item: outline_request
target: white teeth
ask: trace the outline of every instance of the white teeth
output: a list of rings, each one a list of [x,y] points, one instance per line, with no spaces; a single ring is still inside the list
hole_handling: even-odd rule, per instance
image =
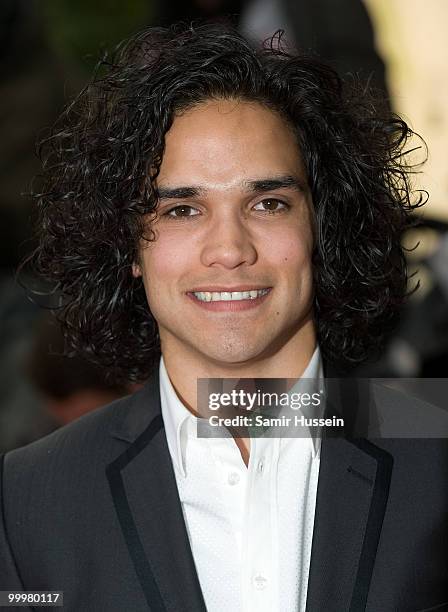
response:
[[[239,292],[194,292],[195,297],[200,301],[208,302],[213,301],[237,301],[250,299],[254,299],[268,293],[270,289],[262,289],[260,290],[254,290]]]
[[[208,302],[212,300],[212,294],[209,292],[200,292],[196,294],[195,294],[201,301],[205,301]]]

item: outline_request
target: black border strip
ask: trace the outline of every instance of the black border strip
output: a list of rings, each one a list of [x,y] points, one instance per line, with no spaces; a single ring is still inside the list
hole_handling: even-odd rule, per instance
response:
[[[115,508],[128,550],[134,565],[135,570],[149,607],[153,612],[165,612],[166,610],[160,591],[156,583],[134,521],[127,497],[121,472],[147,445],[163,426],[162,416],[158,415],[128,449],[106,467],[106,474],[109,484]]]
[[[360,612],[366,609],[368,595],[380,537],[389,494],[390,484],[393,465],[393,457],[387,452],[365,439],[350,440],[356,446],[376,460],[377,464],[375,483],[373,491],[362,549],[350,605],[349,612]]]

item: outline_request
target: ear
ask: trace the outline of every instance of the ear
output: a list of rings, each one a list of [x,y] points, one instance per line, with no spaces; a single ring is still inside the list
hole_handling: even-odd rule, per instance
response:
[[[137,263],[133,262],[132,265],[132,273],[133,277],[137,278],[142,276],[142,272],[140,267]]]

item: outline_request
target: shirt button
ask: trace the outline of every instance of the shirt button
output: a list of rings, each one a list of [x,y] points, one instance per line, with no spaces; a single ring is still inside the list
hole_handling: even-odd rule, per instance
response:
[[[253,584],[256,590],[264,590],[266,587],[268,582],[266,577],[260,574],[254,577],[253,578]]]
[[[228,481],[229,485],[234,485],[238,483],[240,479],[240,477],[238,473],[236,472],[230,472],[228,475]]]
[[[258,462],[257,469],[260,474],[262,474],[264,470],[264,460],[262,459]]]

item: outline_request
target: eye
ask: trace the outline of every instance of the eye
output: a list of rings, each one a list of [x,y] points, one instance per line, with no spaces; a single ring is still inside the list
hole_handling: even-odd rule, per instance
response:
[[[273,214],[280,212],[289,208],[289,205],[282,201],[274,198],[269,198],[261,201],[254,206],[254,210],[266,212]]]
[[[174,207],[167,211],[164,215],[170,218],[174,219],[179,218],[183,218],[196,216],[200,214],[198,210],[188,205],[179,205]]]

